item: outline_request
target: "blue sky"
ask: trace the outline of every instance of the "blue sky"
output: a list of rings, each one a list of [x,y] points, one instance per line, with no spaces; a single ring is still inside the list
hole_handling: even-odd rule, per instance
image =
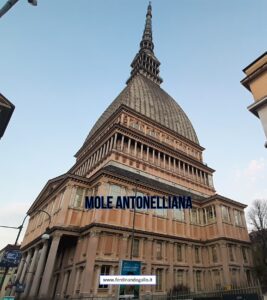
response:
[[[143,30],[148,1],[138,0],[81,0],[77,1],[63,0],[39,0],[37,8],[21,0],[0,20],[1,53],[0,66],[1,92],[17,106],[4,136],[0,142],[0,224],[15,226],[20,224],[28,208],[48,180],[67,171],[75,161],[73,156],[82,144],[89,131],[100,115],[123,88],[130,73],[130,64],[138,49]],[[223,195],[248,204],[257,198],[266,198],[267,152],[263,146],[265,139],[261,124],[246,108],[252,101],[252,96],[239,82],[245,76],[241,70],[266,50],[267,27],[265,22],[267,7],[267,2],[263,0],[178,0],[152,0],[155,55],[161,62],[161,76],[164,80],[162,87],[180,104],[191,120],[198,135],[201,145],[205,147],[204,158],[208,165],[215,169],[214,180],[217,191]],[[15,241],[16,231],[0,229],[0,248]],[[0,6],[6,2],[0,0]]]

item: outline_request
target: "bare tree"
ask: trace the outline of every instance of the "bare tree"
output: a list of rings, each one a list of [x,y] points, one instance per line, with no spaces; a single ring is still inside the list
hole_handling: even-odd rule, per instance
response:
[[[253,229],[254,230],[250,233],[250,237],[252,244],[252,251],[254,263],[254,269],[261,283],[263,291],[267,291],[267,285],[266,287],[267,277],[267,199],[255,200],[249,210],[247,214],[248,220]]]
[[[252,205],[248,213],[248,218],[254,230],[260,231],[265,230],[267,229],[267,200],[261,199],[263,200],[255,200]]]

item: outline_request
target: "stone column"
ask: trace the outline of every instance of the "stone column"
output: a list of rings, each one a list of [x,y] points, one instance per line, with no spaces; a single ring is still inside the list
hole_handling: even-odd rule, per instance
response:
[[[155,149],[153,149],[153,164],[155,164]]]
[[[52,237],[52,243],[49,252],[44,271],[40,288],[40,292],[39,293],[41,297],[48,297],[49,295],[49,289],[53,271],[58,248],[61,236],[62,235],[56,235]]]
[[[131,139],[129,137],[128,142],[128,146],[127,153],[130,154],[130,153]]]
[[[147,145],[147,156],[146,160],[149,161],[149,147]]]
[[[151,266],[153,259],[153,239],[150,237],[148,237],[145,242],[146,243],[145,247],[146,251],[145,250],[146,259],[145,257],[146,265],[146,275],[152,275],[152,271]],[[147,295],[151,293],[152,286],[150,285],[145,285],[145,291]]]
[[[109,147],[109,151],[111,151],[113,147],[113,141],[114,139],[112,135]]]
[[[136,158],[137,154],[137,141],[135,141],[134,151],[134,155]]]
[[[219,235],[222,236],[223,236],[223,223],[222,221],[221,206],[218,204],[215,205],[216,212],[216,216],[217,222],[216,222],[218,230]]]
[[[75,291],[74,288],[75,288],[74,283],[75,283],[76,271],[76,263],[78,262],[82,254],[83,256],[83,243],[87,242],[86,241],[85,239],[78,239],[77,242],[75,249],[75,251],[72,268],[71,270],[69,282],[67,289],[67,295],[73,295]],[[62,274],[64,273],[63,271]],[[62,286],[63,288],[63,285]]]
[[[35,297],[37,294],[38,289],[41,278],[45,264],[47,251],[48,249],[48,241],[45,241],[41,250],[40,249],[41,254],[39,259],[37,267],[33,280],[31,288],[29,294],[30,297]]]
[[[101,270],[99,265],[96,265],[95,268],[95,275],[96,273],[95,281],[94,292],[95,296],[97,294],[98,288],[100,281],[100,272]]]
[[[229,266],[228,251],[226,243],[220,243],[221,254],[221,258],[223,267],[223,277],[224,279],[223,284],[225,285],[229,285],[230,283],[230,277]]]
[[[124,141],[124,135],[122,135],[121,143],[120,148],[121,151],[123,151]]]
[[[141,153],[140,158],[143,159],[143,143],[141,143]]]
[[[24,281],[24,279],[26,275],[29,265],[29,264],[31,257],[31,251],[28,251],[28,253],[25,262],[24,260],[24,264],[20,280],[21,283],[25,282]]]
[[[88,297],[93,295],[94,287],[93,288],[94,270],[94,266],[97,249],[99,238],[99,232],[95,231],[91,231],[90,234],[89,240],[86,253],[86,264],[85,266],[83,279],[81,285],[81,296]]]
[[[119,259],[121,260],[127,258],[128,255],[127,250],[128,246],[127,248],[128,242],[129,234],[123,234],[122,241],[122,243],[119,255]]]
[[[117,145],[117,139],[118,135],[116,132],[114,140],[114,146],[112,148],[116,149],[117,147],[116,143]]]
[[[189,274],[189,285],[190,291],[194,291],[194,281],[193,264],[193,245],[189,244],[187,248],[188,252],[187,254],[190,259],[188,259],[189,271],[188,276]]]
[[[36,265],[36,261],[38,256],[39,248],[36,247],[34,251],[30,266],[29,265],[28,273],[26,278],[25,287],[26,285],[25,290],[23,295],[27,296],[30,290],[32,280],[34,271]]]

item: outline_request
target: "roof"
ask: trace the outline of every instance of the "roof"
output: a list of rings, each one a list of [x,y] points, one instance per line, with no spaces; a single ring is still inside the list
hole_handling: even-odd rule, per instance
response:
[[[87,137],[85,142],[94,134],[121,105],[125,105],[145,116],[190,140],[191,141],[199,145],[199,142],[195,131],[191,122],[185,113],[175,100],[162,89],[159,85],[141,74],[136,74],[128,84],[118,96],[103,113],[95,124]]]
[[[154,189],[161,190],[166,192],[167,190],[169,194],[184,196],[182,195],[190,196],[193,200],[197,200],[199,201],[207,199],[206,197],[196,194],[192,191],[188,191],[179,188],[159,181],[124,169],[112,165],[108,165],[103,168],[102,168],[101,172],[110,173],[119,178],[127,178],[127,180],[129,180],[133,182],[138,182],[138,183],[149,187]]]
[[[6,129],[8,125],[10,119],[15,108],[15,106],[5,97],[0,93],[0,138],[3,136]]]

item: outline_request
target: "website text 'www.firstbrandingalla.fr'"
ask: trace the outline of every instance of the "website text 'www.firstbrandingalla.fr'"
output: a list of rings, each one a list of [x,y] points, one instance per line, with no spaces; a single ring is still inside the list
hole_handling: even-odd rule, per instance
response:
[[[103,285],[155,285],[156,283],[156,276],[154,275],[101,275],[100,278],[100,284]]]

